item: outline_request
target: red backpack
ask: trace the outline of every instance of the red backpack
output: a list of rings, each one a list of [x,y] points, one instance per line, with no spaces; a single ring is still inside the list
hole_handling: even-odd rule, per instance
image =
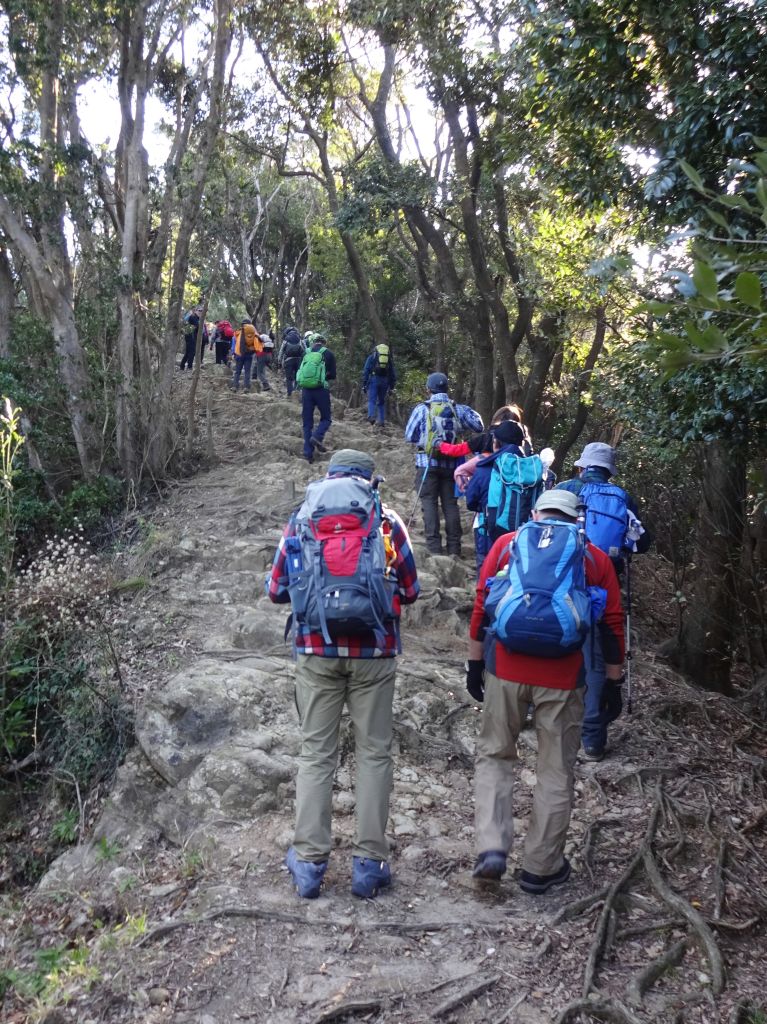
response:
[[[230,341],[234,335],[234,329],[229,321],[224,320],[219,322],[217,326],[221,337],[226,341]]]

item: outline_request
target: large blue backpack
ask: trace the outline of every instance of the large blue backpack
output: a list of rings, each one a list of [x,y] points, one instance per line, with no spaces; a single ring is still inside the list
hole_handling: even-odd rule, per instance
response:
[[[388,570],[379,496],[370,483],[355,477],[344,476],[315,481],[309,484],[303,504],[294,517],[295,536],[287,538],[288,588],[295,624],[321,634],[329,646],[336,638],[372,632],[380,636],[393,618],[393,601],[397,586],[396,576]]]
[[[578,493],[579,500],[585,505],[585,531],[589,541],[613,558],[619,558],[626,549],[626,535],[628,524],[627,494],[621,487],[605,482],[586,482]]]
[[[504,533],[515,530],[529,519],[534,504],[543,489],[543,465],[538,455],[520,457],[511,452],[502,452],[495,458],[489,483],[486,515],[487,529],[493,541]]]
[[[583,646],[592,623],[592,597],[586,583],[585,570],[586,542],[578,525],[555,520],[540,520],[524,523],[510,544],[508,567],[492,580],[485,602],[485,610],[491,622],[490,630],[509,651],[545,658],[563,657],[578,650]]]

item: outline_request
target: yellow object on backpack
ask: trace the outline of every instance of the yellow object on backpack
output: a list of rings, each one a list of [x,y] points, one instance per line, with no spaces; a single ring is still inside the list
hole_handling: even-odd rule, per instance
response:
[[[263,344],[257,331],[253,324],[248,323],[243,325],[241,329],[236,332],[236,337],[235,354],[239,356],[254,355],[260,354],[263,350]]]

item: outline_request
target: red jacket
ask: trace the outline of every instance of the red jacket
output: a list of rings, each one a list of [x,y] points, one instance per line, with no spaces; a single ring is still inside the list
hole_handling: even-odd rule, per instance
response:
[[[561,658],[542,658],[511,652],[499,642],[495,641],[489,651],[490,640],[485,642],[485,660],[487,669],[501,679],[518,683],[566,690],[575,689],[583,666],[583,653],[579,651]],[[586,559],[586,580],[588,585],[602,587],[607,593],[607,602],[603,618],[597,626],[601,634],[605,663],[610,664],[621,664],[624,657],[624,629],[620,590],[614,567],[609,557],[589,542],[587,546],[590,557]],[[482,566],[470,626],[470,638],[484,642],[487,622],[484,610],[484,602],[487,591],[487,580],[497,574],[507,565],[509,558],[509,545],[516,533],[507,533],[494,542]]]

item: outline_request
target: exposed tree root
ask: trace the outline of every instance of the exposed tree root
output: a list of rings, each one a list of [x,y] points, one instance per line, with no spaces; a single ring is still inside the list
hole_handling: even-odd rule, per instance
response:
[[[587,830],[584,843],[582,856],[584,865],[593,884],[594,878],[591,862],[591,856],[594,839],[598,830],[607,826],[615,824],[623,824],[622,819],[607,817],[600,817],[591,822]]]
[[[571,1003],[563,1009],[555,1024],[572,1024],[582,1015],[605,1022],[605,1024],[640,1024],[637,1018],[620,1002],[607,999],[592,1000],[584,998]]]
[[[617,933],[616,938],[618,942],[648,934],[653,932],[679,928],[683,926],[685,922],[681,919],[677,918],[667,918],[657,921],[653,921],[642,925],[632,926],[626,928]]]
[[[327,1024],[353,1014],[359,1014],[382,1010],[390,1001],[400,1001],[404,998],[404,994],[395,994],[385,997],[375,997],[347,1000],[336,1004],[321,1012],[318,1016],[313,1018],[311,1024]]]
[[[597,892],[569,903],[562,907],[552,918],[550,924],[555,926],[575,918],[601,901],[607,896],[610,887],[605,887]]]
[[[529,997],[529,991],[524,991],[501,1015],[492,1022],[492,1024],[506,1024],[506,1022],[510,1021],[516,1009]]]
[[[495,974],[486,977],[466,987],[444,1001],[432,1012],[432,1018],[438,1018],[444,1016],[461,1004],[481,994],[496,984],[503,976],[499,974]]]
[[[627,989],[626,995],[627,1001],[630,1005],[637,1008],[641,1006],[646,993],[667,970],[678,965],[683,958],[688,945],[688,939],[684,938],[675,943],[634,976]]]
[[[727,840],[723,835],[720,839],[719,844],[714,876],[715,896],[715,907],[713,916],[716,920],[721,919],[722,912],[726,897],[726,883],[724,875],[724,871],[727,855]]]
[[[332,918],[311,920],[299,915],[253,907],[241,907],[222,908],[196,918],[168,921],[158,925],[142,937],[137,946],[148,945],[180,929],[210,922],[223,918],[241,918],[274,922],[318,928],[333,928],[343,931],[353,926],[359,931],[383,931],[402,934],[413,934],[426,933],[466,927],[465,922],[431,921],[424,922],[387,920],[375,921],[354,921]],[[482,923],[479,927],[488,932],[505,932],[508,927],[505,923]]]
[[[593,986],[597,968],[603,954],[616,897],[637,871],[651,845],[657,826],[661,808],[660,795],[654,803],[647,829],[639,849],[624,872],[609,887],[605,895],[600,915],[595,928],[595,933],[584,973],[582,992],[583,1000],[587,998]]]
[[[716,996],[721,993],[726,983],[726,978],[723,960],[712,932],[704,919],[691,905],[688,901],[673,891],[662,877],[651,850],[647,847],[643,852],[644,868],[648,879],[660,898],[671,910],[684,918],[698,937],[709,961],[712,974],[712,990]]]

